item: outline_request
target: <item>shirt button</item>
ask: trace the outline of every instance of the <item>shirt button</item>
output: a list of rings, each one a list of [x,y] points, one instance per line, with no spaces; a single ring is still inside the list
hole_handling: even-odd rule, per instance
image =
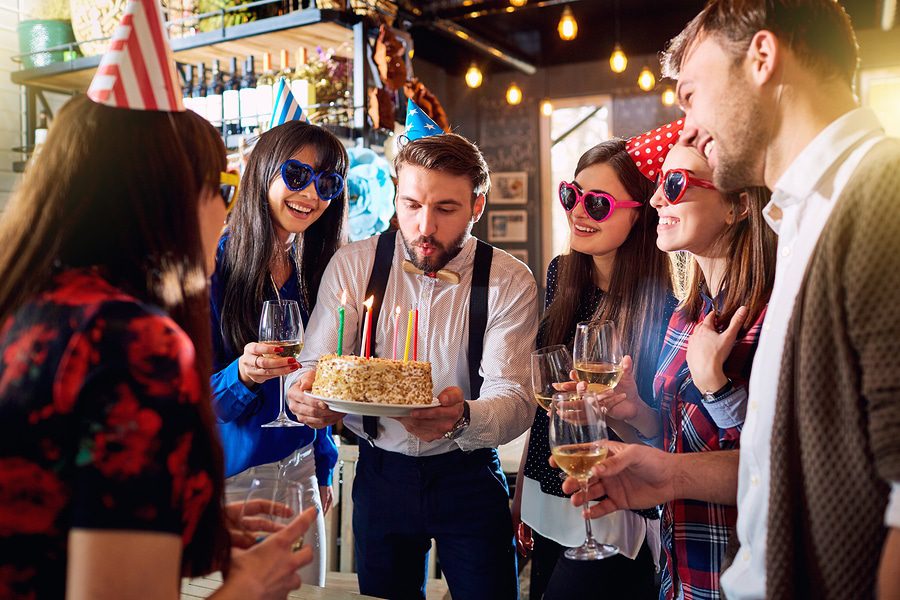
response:
[[[749,410],[752,412],[756,412],[758,406],[756,401],[754,400],[749,403]]]
[[[753,476],[752,474],[750,481],[751,481],[751,485],[755,487],[759,485],[760,481],[758,476],[754,474]]]
[[[746,563],[747,562],[749,562],[751,558],[749,550],[743,550],[741,551],[742,555],[742,561]]]
[[[781,253],[783,257],[788,257],[791,253],[791,246],[787,246],[783,248]]]
[[[764,323],[763,325],[763,329],[766,331],[768,331],[770,330],[770,326],[768,323]]]

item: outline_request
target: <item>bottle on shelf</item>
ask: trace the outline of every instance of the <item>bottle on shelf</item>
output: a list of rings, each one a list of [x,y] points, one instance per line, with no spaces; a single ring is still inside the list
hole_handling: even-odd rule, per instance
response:
[[[48,132],[48,116],[46,112],[42,110],[39,114],[34,133],[34,151],[36,153],[46,140]]]
[[[183,104],[186,110],[193,110],[193,95],[192,97],[194,74],[194,67],[191,65],[186,65],[185,71],[184,84],[182,87],[182,92]]]
[[[273,90],[276,80],[271,65],[271,53],[265,52],[263,56],[262,72],[257,81],[256,92],[257,90],[257,107],[258,123],[261,131],[267,130],[271,115],[273,100]]]
[[[197,74],[192,91],[192,110],[204,118],[208,118],[207,115],[206,92],[207,94],[205,63],[201,62],[197,67]]]
[[[207,88],[206,101],[207,112],[206,117],[215,127],[221,129],[223,121],[223,94],[225,89],[224,76],[220,68],[220,64],[218,59],[214,59],[212,66],[212,73],[210,82]]]
[[[309,107],[316,104],[315,86],[303,77],[304,68],[308,59],[307,49],[302,46],[297,49],[297,65],[290,83],[292,92],[298,103],[304,111],[308,113]]]
[[[289,55],[288,50],[282,49],[279,55],[281,69],[277,73],[275,77],[276,83],[278,79],[283,77],[290,83],[294,75],[294,71],[289,64]]]
[[[223,94],[223,130],[225,134],[225,138],[226,146],[230,148],[236,147],[237,141],[234,137],[239,134],[241,129],[240,120],[240,103],[239,99],[241,83],[241,79],[237,64],[237,57],[230,58],[230,78],[226,84]]]
[[[258,108],[256,99],[257,95],[254,58],[251,54],[245,61],[243,76],[240,82],[239,94],[240,104],[240,123],[243,134],[248,135],[258,128]]]

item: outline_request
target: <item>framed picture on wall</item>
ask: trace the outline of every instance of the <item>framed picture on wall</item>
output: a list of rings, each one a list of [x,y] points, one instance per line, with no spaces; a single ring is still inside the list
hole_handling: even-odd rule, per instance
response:
[[[527,249],[505,249],[509,254],[526,264],[529,264],[529,254]]]
[[[527,193],[528,181],[527,172],[520,171],[518,172],[503,172],[493,173],[491,176],[492,189],[490,194],[489,203],[494,204],[526,204],[528,197]]]
[[[502,210],[488,212],[488,242],[523,242],[527,241],[528,220],[528,215],[526,210]]]

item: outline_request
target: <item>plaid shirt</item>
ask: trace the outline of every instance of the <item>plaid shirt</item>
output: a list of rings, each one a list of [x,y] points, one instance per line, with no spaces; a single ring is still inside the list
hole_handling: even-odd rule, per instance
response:
[[[677,500],[667,504],[663,511],[662,534],[663,547],[667,557],[667,568],[664,572],[660,597],[669,600],[676,598],[705,600],[719,598],[719,573],[730,530],[736,524],[737,508],[691,500]],[[713,451],[738,448],[742,419],[724,428],[717,425],[703,401],[701,393],[693,383],[686,360],[687,345],[690,335],[712,307],[712,301],[704,296],[705,306],[698,321],[688,321],[682,312],[676,311],[671,318],[664,342],[654,384],[654,392],[663,422],[663,448],[672,453]],[[722,402],[738,403],[745,410],[749,376],[765,313],[764,309],[746,334],[737,341],[724,366],[725,375],[733,381],[734,388]]]

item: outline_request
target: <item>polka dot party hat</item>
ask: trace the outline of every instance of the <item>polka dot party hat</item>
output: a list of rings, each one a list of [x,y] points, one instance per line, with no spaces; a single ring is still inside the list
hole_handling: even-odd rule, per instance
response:
[[[638,168],[645,177],[655,182],[662,169],[663,163],[670,149],[676,144],[681,133],[684,128],[684,119],[681,118],[673,122],[631,138],[626,143],[626,149]]]

